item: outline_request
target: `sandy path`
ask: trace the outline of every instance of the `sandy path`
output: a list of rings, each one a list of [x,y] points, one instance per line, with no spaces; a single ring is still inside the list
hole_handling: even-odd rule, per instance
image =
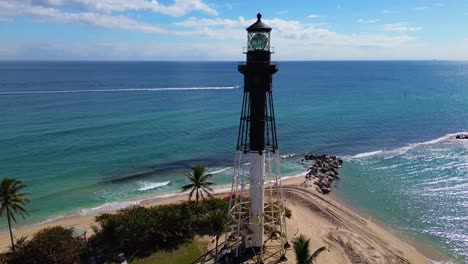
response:
[[[289,239],[293,239],[296,236],[302,234],[311,239],[311,250],[314,251],[324,245],[327,249],[318,256],[317,263],[428,263],[428,259],[418,252],[411,246],[403,242],[390,233],[370,221],[366,220],[334,201],[314,191],[294,186],[286,186],[284,189],[286,201],[286,206],[292,210],[292,218],[287,222]],[[290,259],[294,259],[294,254],[289,250],[288,255]]]

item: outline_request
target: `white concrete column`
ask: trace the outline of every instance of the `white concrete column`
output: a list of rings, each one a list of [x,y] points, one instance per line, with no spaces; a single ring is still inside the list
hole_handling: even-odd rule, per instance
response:
[[[250,169],[250,187],[249,194],[250,208],[249,213],[251,225],[250,224],[250,229],[253,233],[252,237],[251,242],[254,247],[260,247],[263,245],[264,231],[263,221],[264,209],[264,187],[263,182],[265,171],[265,154],[260,155],[257,151],[257,153],[249,153]]]

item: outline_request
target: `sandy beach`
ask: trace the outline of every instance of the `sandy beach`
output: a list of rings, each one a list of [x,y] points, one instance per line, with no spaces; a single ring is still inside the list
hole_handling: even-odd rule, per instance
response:
[[[303,175],[298,175],[285,179],[283,183],[286,201],[285,206],[292,210],[292,216],[287,223],[289,241],[302,233],[311,239],[311,250],[314,251],[324,245],[327,250],[321,253],[317,259],[317,263],[428,263],[428,258],[419,252],[412,246],[402,240],[381,226],[363,218],[331,198],[318,193],[314,188],[305,188],[300,186],[304,181]],[[94,220],[95,214],[83,216],[72,216],[45,223],[23,227],[14,231],[15,237],[30,236],[44,228],[59,225],[65,227],[80,227],[88,229],[88,236],[92,234],[91,226],[95,224]],[[160,198],[147,199],[139,204],[146,206],[183,202],[188,198],[183,194]],[[5,252],[10,245],[10,239],[8,233],[2,233],[0,237],[0,251]],[[288,256],[289,260],[294,260],[294,253],[289,249]],[[216,195],[221,196],[225,195],[225,188],[218,191]]]

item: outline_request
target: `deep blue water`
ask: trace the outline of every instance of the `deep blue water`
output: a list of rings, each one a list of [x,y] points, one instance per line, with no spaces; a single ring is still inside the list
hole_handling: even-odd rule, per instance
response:
[[[204,165],[216,173],[215,182],[229,184],[233,162],[242,96],[242,77],[235,62],[0,62],[0,176],[20,178],[28,185],[32,201],[29,207],[32,212],[26,223],[32,223],[75,212],[88,213],[89,209],[100,210],[123,206],[126,199],[178,190],[185,183],[183,172],[195,165]],[[360,62],[279,62],[279,71],[274,77],[274,97],[279,142],[281,154],[302,154],[308,152],[332,153],[346,157],[342,180],[335,191],[342,199],[400,230],[441,249],[461,261],[468,261],[468,159],[468,143],[454,140],[451,134],[468,130],[468,63],[435,61],[364,61]],[[304,170],[297,156],[282,161],[282,175],[291,175]]]

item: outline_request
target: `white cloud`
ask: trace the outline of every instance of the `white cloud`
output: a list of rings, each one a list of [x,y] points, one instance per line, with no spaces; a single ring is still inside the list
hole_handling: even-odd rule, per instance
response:
[[[298,21],[287,21],[276,18],[274,19],[265,21],[266,23],[274,28],[274,34],[277,34],[278,44],[274,45],[278,47],[283,46],[294,46],[294,49],[301,47],[320,46],[348,47],[353,48],[361,48],[365,47],[382,48],[401,45],[400,44],[413,40],[413,38],[408,36],[403,36],[393,37],[381,35],[355,34],[342,34],[326,29],[316,27],[312,25],[304,24]]]
[[[362,34],[341,34],[318,26],[314,24],[304,23],[298,21],[275,18],[273,19],[263,19],[264,22],[273,28],[272,37],[274,39],[276,47],[287,46],[295,49],[299,46],[309,46],[313,45],[324,46],[354,47],[358,48],[363,47],[377,47],[382,48],[389,47],[412,41],[414,38],[407,36],[393,36]],[[237,20],[223,19],[200,19],[193,17],[175,24],[181,26],[194,28],[199,35],[211,38],[230,40],[228,39],[244,40],[246,35],[244,28],[254,22],[255,19],[246,20],[240,16]]]
[[[67,59],[90,60],[212,60],[221,60],[240,61],[245,59],[240,44],[232,41],[225,42],[214,40],[210,42],[201,43],[197,42],[188,44],[184,43],[166,43],[159,41],[136,43],[130,43],[114,41],[97,43],[79,42],[73,43],[56,41],[39,43],[17,44],[10,44],[0,41],[0,59]],[[292,41],[288,42],[273,36],[273,43],[277,49],[273,60],[352,60],[423,59],[445,59],[468,60],[467,43],[454,43],[448,48],[441,49],[428,43],[418,43],[411,40],[372,36],[368,36],[368,39],[377,39],[381,42],[390,41],[389,45],[376,47],[362,45],[358,46],[334,45],[317,45],[306,43],[302,45]],[[361,35],[361,40],[366,41],[365,37]]]
[[[408,26],[408,23],[404,22],[398,22],[400,23],[384,24],[383,26],[384,30],[389,31],[404,33],[418,31],[422,30],[422,27],[412,27]]]
[[[276,14],[284,14],[288,13],[288,10],[284,10],[276,12]]]
[[[445,4],[443,3],[434,3],[429,6],[425,5],[427,6],[419,6],[414,8],[414,10],[419,11],[424,11],[430,9],[432,8],[430,7],[442,8],[440,7],[445,7]]]
[[[382,14],[392,14],[396,12],[389,10],[382,10]]]
[[[182,16],[194,11],[197,11],[212,15],[218,15],[217,11],[209,6],[201,0],[174,0],[173,5],[163,5],[154,0],[150,1],[140,0],[94,0],[96,1],[88,0],[18,0],[13,2],[36,6],[55,8],[60,8],[74,10],[89,12],[107,13],[137,11],[146,11],[160,13],[173,16]]]
[[[54,8],[48,8],[40,6],[32,6],[25,4],[13,4],[9,2],[0,2],[0,8],[1,12],[11,15],[18,15],[32,17],[41,20],[51,22],[69,24],[82,24],[89,25],[111,29],[117,29],[150,33],[168,33],[170,32],[158,26],[137,21],[121,15],[110,15],[87,12],[73,13],[66,13]]]
[[[217,26],[221,26],[225,28],[231,28],[245,23],[243,17],[239,17],[239,20],[223,19],[219,18],[213,19],[199,19],[195,17],[190,17],[189,19],[179,22],[173,23],[178,26],[189,27],[204,27]]]
[[[14,20],[8,17],[0,17],[0,22],[10,22]]]
[[[24,49],[18,45],[9,43],[5,43],[4,42],[0,43],[0,59],[8,59],[13,58],[18,55],[25,51],[24,50]]]
[[[33,5],[25,1],[18,1],[0,0],[0,13],[8,17],[23,16],[42,21],[65,24],[82,24],[109,29],[131,31],[162,35],[176,35],[181,37],[177,41],[166,38],[167,43],[87,43],[57,43],[53,41],[49,43],[29,43],[20,47],[16,47],[0,42],[0,51],[4,54],[2,58],[9,57],[18,57],[17,54],[25,54],[37,59],[57,58],[66,59],[154,59],[168,60],[177,59],[193,60],[237,58],[242,59],[242,47],[246,40],[245,28],[257,19],[245,19],[241,16],[236,19],[218,18],[203,18],[191,17],[176,23],[161,25],[152,24],[128,17],[123,13],[107,13],[103,11],[85,11],[79,12],[60,7],[47,7],[39,4]],[[274,18],[264,19],[265,23],[273,27],[272,42],[282,59],[310,59],[314,58],[347,59],[352,58],[357,59],[384,58],[387,53],[390,59],[396,50],[408,50],[414,46],[415,37],[407,35],[418,28],[408,26],[404,23],[386,24],[388,31],[398,31],[400,35],[380,33],[372,34],[351,33],[347,34],[332,31],[317,24]],[[63,0],[42,0],[47,2],[56,1],[55,6],[61,5]],[[34,57],[36,53],[44,57]]]
[[[315,14],[311,14],[307,16],[309,17],[307,18],[318,18],[322,16]]]
[[[37,59],[41,60],[45,59],[62,58],[76,60],[176,60],[222,60],[228,58],[235,58],[242,61],[243,56],[241,47],[234,45],[215,42],[210,44],[204,43],[191,43],[188,45],[185,43],[162,43],[159,41],[140,43],[124,43],[112,41],[114,42],[88,43],[46,42],[11,45],[13,44],[0,43],[0,59],[13,59],[18,58],[29,59]],[[222,46],[222,49],[217,49],[213,46]]]
[[[413,8],[417,11],[423,11],[429,9],[429,7],[427,6],[420,6]]]
[[[359,19],[356,21],[357,23],[370,24],[375,23],[379,21],[379,19]]]

